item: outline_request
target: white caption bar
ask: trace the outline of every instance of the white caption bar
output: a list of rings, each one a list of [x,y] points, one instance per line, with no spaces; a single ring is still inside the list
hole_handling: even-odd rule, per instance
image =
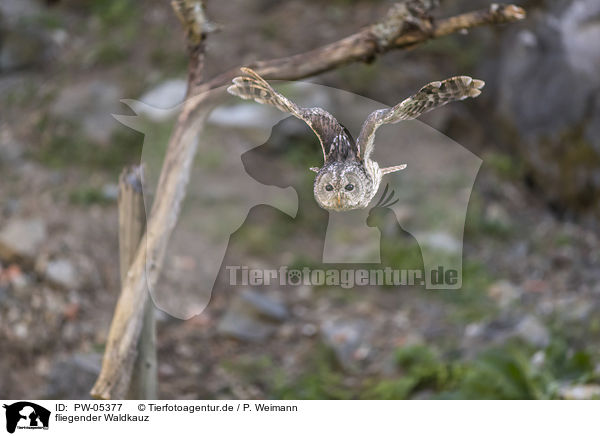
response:
[[[1,434],[29,435],[106,435],[116,431],[121,435],[128,431],[157,433],[186,431],[195,434],[231,434],[292,435],[323,434],[366,435],[380,432],[384,434],[486,436],[513,434],[543,434],[547,435],[586,434],[598,433],[597,416],[598,403],[594,401],[319,401],[75,401],[19,401],[5,400],[0,420]]]

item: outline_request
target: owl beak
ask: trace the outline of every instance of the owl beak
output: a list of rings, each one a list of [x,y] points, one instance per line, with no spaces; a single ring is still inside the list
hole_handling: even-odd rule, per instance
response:
[[[337,206],[340,207],[341,207],[341,194],[342,193],[338,192],[337,197]]]

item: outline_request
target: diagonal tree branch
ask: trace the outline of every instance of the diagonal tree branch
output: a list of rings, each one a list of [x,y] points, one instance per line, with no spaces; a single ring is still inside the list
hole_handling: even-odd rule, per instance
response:
[[[142,326],[143,312],[149,290],[155,285],[161,270],[168,242],[176,223],[185,194],[196,149],[195,137],[206,114],[201,111],[206,104],[210,90],[226,84],[239,73],[239,68],[231,69],[202,84],[202,71],[204,56],[204,38],[215,27],[206,20],[201,0],[174,0],[172,4],[186,31],[190,58],[188,74],[188,97],[178,118],[167,149],[146,231],[130,267],[119,298],[109,333],[101,372],[91,392],[93,397],[105,399],[122,399],[127,391],[137,351],[136,347]],[[512,22],[525,18],[525,11],[517,6],[493,5],[486,9],[467,13],[433,22],[428,16],[397,14],[407,13],[400,8],[389,13],[386,19],[338,41],[298,55],[253,63],[249,66],[266,78],[294,80],[321,73],[354,62],[367,62],[392,49],[407,49],[431,39],[479,26]]]
[[[165,255],[167,244],[178,217],[180,206],[183,200],[196,148],[195,138],[198,124],[201,120],[191,123],[190,110],[186,109],[187,102],[177,121],[176,127],[170,140],[157,188],[154,202],[147,225],[147,230],[140,243],[133,261],[125,278],[108,335],[101,371],[91,392],[92,397],[100,399],[123,399],[129,387],[132,369],[137,355],[136,347],[142,327],[144,308],[148,298],[148,291],[156,282]],[[195,0],[174,0],[172,5],[186,32],[189,53],[188,86],[188,95],[194,93],[201,82],[205,47],[204,42],[206,33],[210,32],[213,27],[206,19],[201,1]],[[194,98],[186,101],[193,102]]]
[[[411,48],[432,39],[438,38],[469,29],[483,26],[509,23],[524,19],[526,15],[525,10],[517,6],[492,4],[488,8],[470,12],[439,20],[431,25],[428,31],[423,30],[430,26],[425,25],[420,28],[407,28],[388,44],[382,44],[376,30],[382,23],[375,24],[342,39],[319,48],[303,53],[287,57],[256,62],[245,66],[249,67],[266,79],[295,80],[319,74],[353,62],[370,62],[377,56],[391,50]],[[227,84],[240,73],[238,66],[211,79],[198,88],[199,93]]]

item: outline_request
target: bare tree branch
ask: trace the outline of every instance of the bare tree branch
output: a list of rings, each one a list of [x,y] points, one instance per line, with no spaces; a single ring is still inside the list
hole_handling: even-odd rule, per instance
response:
[[[115,312],[108,338],[101,373],[92,390],[92,395],[97,398],[110,399],[122,399],[127,390],[136,353],[148,291],[156,282],[162,266],[167,244],[177,220],[186,189],[196,149],[195,139],[204,115],[198,116],[198,110],[205,106],[210,90],[226,84],[240,72],[238,67],[221,74],[206,82],[201,83],[205,35],[215,27],[206,20],[200,0],[175,0],[173,6],[186,31],[190,56],[188,79],[188,97],[178,118],[167,149],[146,231],[126,278]],[[293,80],[315,75],[349,63],[371,61],[378,55],[393,49],[405,49],[435,38],[482,25],[508,23],[524,18],[526,11],[516,6],[491,5],[488,9],[466,13],[434,22],[426,17],[414,15],[404,17],[409,25],[405,26],[401,17],[392,13],[384,20],[338,41],[308,52],[288,57],[258,62],[248,65],[266,78]]]
[[[377,23],[347,37],[319,48],[300,54],[282,58],[255,62],[245,66],[250,67],[264,78],[284,80],[295,80],[319,74],[353,62],[370,62],[377,56],[390,50],[411,48],[428,40],[445,36],[461,31],[486,25],[510,23],[526,18],[525,10],[517,6],[492,4],[489,8],[470,12],[439,20],[431,25],[430,31],[426,32],[421,29],[407,28],[405,33],[401,33],[387,46],[383,45],[374,31],[381,23]],[[232,78],[240,74],[239,66],[212,78],[197,89],[199,93],[221,86],[230,82]]]

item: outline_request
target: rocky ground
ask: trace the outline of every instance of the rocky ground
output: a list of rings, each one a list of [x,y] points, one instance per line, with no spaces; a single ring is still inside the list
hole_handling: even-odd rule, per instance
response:
[[[463,290],[446,292],[411,289],[295,287],[291,289],[243,289],[215,292],[206,310],[185,322],[158,310],[159,386],[161,398],[585,398],[600,397],[600,320],[595,316],[600,302],[599,236],[593,216],[595,203],[577,195],[557,196],[557,186],[543,183],[553,170],[539,172],[514,147],[535,150],[543,140],[522,134],[534,124],[542,129],[571,108],[525,119],[515,108],[524,93],[501,91],[508,86],[494,71],[504,71],[517,84],[530,67],[524,58],[512,63],[505,46],[515,37],[546,62],[546,54],[529,36],[551,39],[544,28],[551,16],[565,17],[564,27],[578,20],[568,4],[588,4],[572,1],[551,12],[532,1],[533,19],[517,26],[450,37],[406,53],[391,53],[369,65],[354,65],[314,78],[316,82],[349,90],[392,105],[427,81],[466,72],[489,82],[479,106],[453,106],[423,119],[484,159],[469,204],[465,234]],[[166,2],[152,1],[140,12],[131,0],[61,2],[50,8],[39,1],[2,1],[2,35],[0,50],[0,90],[2,109],[0,124],[0,398],[86,398],[97,374],[119,288],[117,236],[116,177],[124,166],[140,159],[142,136],[118,124],[109,114],[127,112],[118,99],[142,97],[152,91],[167,105],[174,103],[185,68],[183,38]],[[323,10],[317,2],[208,2],[208,13],[223,29],[209,39],[208,76],[244,61],[299,52],[337,39],[381,16],[389,5],[376,1],[334,1]],[[566,123],[584,136],[563,136],[560,143],[574,143],[583,154],[569,161],[578,166],[590,145],[582,140],[597,125],[592,102]],[[267,263],[272,255],[255,249],[271,245],[275,237],[252,228],[238,234],[239,254]],[[441,15],[480,6],[480,2],[463,1],[441,8]],[[560,56],[557,76],[575,74],[564,65],[573,59]],[[589,33],[568,32],[571,49]],[[588,79],[578,92],[594,96],[594,82]],[[318,244],[310,234],[288,243]],[[586,186],[592,170],[574,181]],[[536,114],[536,106],[523,111]]]

